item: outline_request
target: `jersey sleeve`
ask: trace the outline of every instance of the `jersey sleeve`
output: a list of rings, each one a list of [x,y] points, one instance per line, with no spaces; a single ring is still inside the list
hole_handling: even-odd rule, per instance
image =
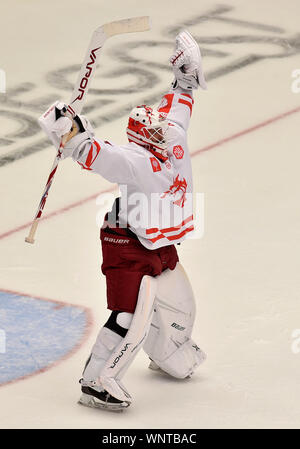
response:
[[[179,87],[175,89],[171,89],[166,95],[164,95],[158,107],[158,111],[165,116],[168,121],[176,124],[181,127],[185,131],[187,131],[190,122],[190,118],[192,114],[192,110],[194,102],[192,94],[192,91],[185,90]]]
[[[107,180],[114,183],[123,184],[130,184],[134,178],[134,167],[132,162],[129,157],[129,152],[125,145],[124,147],[112,144],[108,142],[99,140],[97,139],[92,142],[87,140],[82,146],[74,159],[79,163],[83,169],[96,173],[102,176]]]

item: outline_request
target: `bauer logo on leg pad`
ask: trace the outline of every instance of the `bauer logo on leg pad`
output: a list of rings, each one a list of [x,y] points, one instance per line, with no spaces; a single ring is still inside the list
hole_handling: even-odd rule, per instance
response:
[[[174,322],[173,322],[171,326],[177,329],[177,330],[181,331],[185,330],[185,327],[181,326]]]

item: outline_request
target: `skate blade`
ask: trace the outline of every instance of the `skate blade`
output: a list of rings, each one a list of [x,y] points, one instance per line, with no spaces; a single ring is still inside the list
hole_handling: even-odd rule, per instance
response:
[[[123,412],[123,410],[127,408],[127,407],[131,404],[124,402],[120,404],[110,404],[102,402],[90,395],[83,393],[82,394],[78,402],[78,404],[88,407],[93,408],[100,409],[108,411],[117,412]]]

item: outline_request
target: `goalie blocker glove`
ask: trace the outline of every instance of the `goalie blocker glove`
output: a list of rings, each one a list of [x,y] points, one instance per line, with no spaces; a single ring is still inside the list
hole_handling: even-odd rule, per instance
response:
[[[70,132],[70,136],[65,144],[64,149],[63,147],[61,158],[64,159],[68,157],[77,157],[77,154],[80,150],[82,143],[90,140],[92,144],[94,137],[94,131],[89,121],[85,116],[79,115],[75,116],[72,120],[65,115],[67,108],[65,104],[57,100],[55,103],[51,105],[45,113],[38,120],[39,124],[56,148],[59,149],[62,136]]]
[[[173,84],[174,89],[179,85],[181,88],[189,90],[198,89],[199,86],[206,91],[207,87],[202,68],[202,63],[200,50],[197,43],[188,31],[184,30],[176,38],[176,47],[175,52],[170,59],[175,77]]]

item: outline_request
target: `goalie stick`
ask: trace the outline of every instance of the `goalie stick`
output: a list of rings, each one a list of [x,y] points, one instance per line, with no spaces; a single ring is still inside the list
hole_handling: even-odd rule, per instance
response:
[[[140,32],[150,30],[150,18],[147,16],[141,16],[108,23],[101,26],[94,31],[84,60],[82,65],[69,103],[67,107],[66,116],[72,119],[81,112],[97,63],[97,59],[104,44],[107,38],[115,35],[134,32]],[[69,133],[65,134],[61,140],[59,149],[56,156],[44,190],[35,216],[28,235],[25,239],[26,242],[33,244],[35,235],[48,195],[55,174],[59,163],[64,146],[69,138],[72,137],[72,129]]]

